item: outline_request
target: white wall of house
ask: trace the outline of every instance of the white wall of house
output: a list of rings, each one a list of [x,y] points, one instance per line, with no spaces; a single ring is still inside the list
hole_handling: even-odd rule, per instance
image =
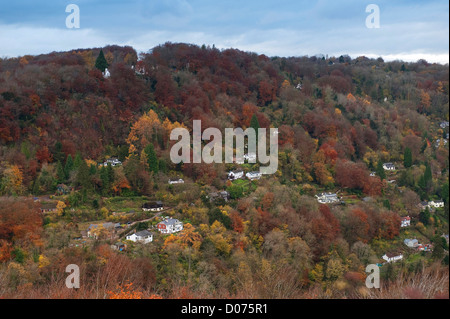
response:
[[[385,254],[382,258],[388,262],[393,262],[403,259],[403,255],[400,255],[402,254],[396,256],[390,257],[389,257]]]
[[[148,243],[153,241],[153,236],[150,236],[144,237],[136,235],[136,233],[134,233],[131,235],[126,236],[126,239],[135,242],[139,242]]]

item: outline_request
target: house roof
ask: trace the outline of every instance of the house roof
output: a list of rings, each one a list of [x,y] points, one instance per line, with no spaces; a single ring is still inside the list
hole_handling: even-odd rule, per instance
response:
[[[55,209],[57,206],[58,205],[54,202],[50,202],[48,203],[41,203],[41,209]]]
[[[153,236],[153,234],[147,230],[143,230],[135,233],[137,237],[138,236],[143,237],[149,236]]]
[[[156,201],[152,202],[145,203],[141,206],[144,208],[156,208],[163,207],[163,203],[160,201]]]
[[[162,223],[166,225],[173,225],[178,223],[182,223],[177,219],[169,218],[159,223]]]
[[[385,255],[389,258],[397,257],[398,256],[403,255],[400,253],[386,253]]]

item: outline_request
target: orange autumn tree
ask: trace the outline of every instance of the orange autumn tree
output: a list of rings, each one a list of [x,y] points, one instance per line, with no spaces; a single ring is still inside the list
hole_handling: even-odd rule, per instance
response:
[[[202,242],[203,238],[199,233],[195,231],[195,227],[189,223],[185,223],[183,229],[179,235],[172,234],[166,238],[162,249],[166,249],[169,245],[174,244],[178,244],[184,248],[189,247],[193,247],[194,249],[198,249]]]
[[[129,145],[129,152],[130,156],[135,153],[139,154],[140,150],[142,150],[147,145],[155,140],[157,140],[157,136],[161,133],[162,126],[157,114],[152,110],[150,110],[139,118],[133,125],[126,141]]]
[[[163,145],[168,145],[170,133],[174,128],[181,127],[186,128],[184,125],[177,122],[172,123],[167,117],[162,123],[155,111],[151,110],[144,114],[132,125],[131,130],[126,140],[129,146],[129,152],[130,156],[134,154],[139,154],[148,144],[152,143],[155,145],[159,145],[161,140]]]
[[[233,230],[239,233],[242,233],[244,230],[244,226],[243,219],[242,219],[237,211],[232,211],[230,214],[231,224],[233,228]]]
[[[197,232],[196,232],[194,227],[190,223],[186,223],[183,228],[179,236],[179,239],[183,246],[185,247],[189,246],[195,248],[193,249],[198,249],[200,246],[202,242],[202,236]]]
[[[119,285],[118,285],[114,291],[107,291],[106,293],[109,299],[164,299],[159,295],[155,294],[151,294],[147,297],[141,292],[135,289],[132,282],[127,282],[127,283]]]
[[[0,202],[0,238],[2,258],[7,258],[9,249],[13,245],[18,245],[24,248],[42,246],[41,234],[43,230],[42,226],[43,222],[42,213],[40,212],[39,205],[32,200],[20,198],[3,198]]]
[[[24,191],[23,180],[23,174],[22,170],[16,165],[12,165],[8,164],[2,170],[2,165],[0,165],[0,194],[16,195],[20,195]]]
[[[123,285],[118,285],[115,291],[107,291],[107,296],[108,294],[109,299],[142,299],[143,293],[138,291],[134,290],[133,285],[134,284],[130,282]]]

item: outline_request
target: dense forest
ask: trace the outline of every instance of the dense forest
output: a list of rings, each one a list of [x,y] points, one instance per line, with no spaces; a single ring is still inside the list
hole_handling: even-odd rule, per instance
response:
[[[271,57],[233,49],[219,50],[214,47],[167,43],[140,55],[131,47],[111,46],[0,60],[0,297],[14,298],[448,298],[449,67],[421,60],[411,63],[361,57]],[[170,131],[177,126],[192,129],[193,120],[202,120],[202,128],[278,127],[279,161],[277,173],[254,181],[226,179],[230,170],[256,171],[260,164],[174,164],[170,159]],[[163,213],[185,223],[182,232],[168,235],[159,234],[155,227],[163,216],[141,210],[143,202],[161,200],[167,208]],[[123,231],[113,236],[102,230],[94,240],[83,233],[90,225],[106,222],[121,223]],[[368,289],[365,285],[367,264],[380,264],[382,290]],[[82,285],[77,289],[66,289],[66,265],[80,265]],[[150,229],[154,234],[153,242],[145,244],[126,241],[124,235],[134,230]],[[336,204],[321,204],[314,195],[325,192],[337,193],[341,200]],[[419,251],[408,247],[403,240],[415,239],[432,249]],[[384,263],[383,255],[394,252],[403,254],[402,261]],[[227,190],[230,198],[213,200],[207,194]],[[111,247],[120,240],[128,246],[121,252]],[[402,217],[411,217],[411,226],[400,228]],[[443,207],[424,206],[423,202],[444,202]],[[168,184],[172,178],[183,178],[184,184]],[[394,163],[396,170],[384,170],[383,163]],[[113,157],[120,165],[101,165]]]

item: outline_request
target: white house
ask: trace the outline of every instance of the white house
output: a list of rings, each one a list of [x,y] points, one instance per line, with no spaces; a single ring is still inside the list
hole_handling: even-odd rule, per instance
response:
[[[373,172],[370,173],[370,177],[375,177],[376,176],[376,172],[371,171]]]
[[[228,174],[228,179],[231,180],[239,179],[243,177],[244,176],[244,172],[242,171],[230,171]]]
[[[435,142],[435,147],[438,148],[441,144],[441,139],[437,139]],[[444,146],[448,143],[447,139],[442,139],[443,146]]]
[[[385,163],[383,164],[383,168],[384,170],[388,170],[391,171],[396,169],[394,164],[389,162],[390,163]]]
[[[167,182],[170,184],[183,184],[184,182],[184,180],[180,178],[178,179],[171,179]]]
[[[336,193],[320,193],[322,194],[315,195],[319,203],[324,204],[332,203],[336,203],[340,202],[340,200],[337,195]]]
[[[157,227],[160,232],[164,234],[169,234],[177,232],[183,230],[183,223],[177,219],[169,218],[168,218],[157,224]]]
[[[162,202],[161,201],[158,201],[154,202],[144,203],[142,206],[142,210],[145,211],[162,211],[164,208],[164,206]]]
[[[404,217],[401,220],[401,225],[399,226],[403,227],[407,227],[411,225],[410,224],[411,218],[408,216]]]
[[[248,172],[246,175],[246,177],[250,180],[260,179],[262,175],[260,172],[256,171],[252,172]]]
[[[142,230],[144,231],[140,231],[127,236],[126,235],[126,239],[135,242],[141,242],[145,244],[153,241],[153,234],[146,230]]]
[[[110,158],[106,160],[103,164],[103,166],[107,166],[109,164],[114,167],[115,166],[123,165],[122,164],[122,162],[116,158]]]
[[[403,259],[403,255],[400,253],[386,253],[382,258],[388,262],[395,262],[399,260]]]
[[[247,153],[249,154],[244,154],[243,156],[245,160],[250,161],[256,161],[256,154],[254,153]]]
[[[104,78],[109,78],[110,77],[110,73],[108,69],[109,68],[105,68],[105,70],[106,71],[102,72]]]
[[[416,239],[405,239],[404,242],[405,245],[411,248],[415,248],[419,246],[418,240]]]
[[[435,201],[431,200],[433,201],[428,202],[428,206],[431,208],[432,207],[436,208],[440,208],[444,207],[444,201],[440,200]]]

